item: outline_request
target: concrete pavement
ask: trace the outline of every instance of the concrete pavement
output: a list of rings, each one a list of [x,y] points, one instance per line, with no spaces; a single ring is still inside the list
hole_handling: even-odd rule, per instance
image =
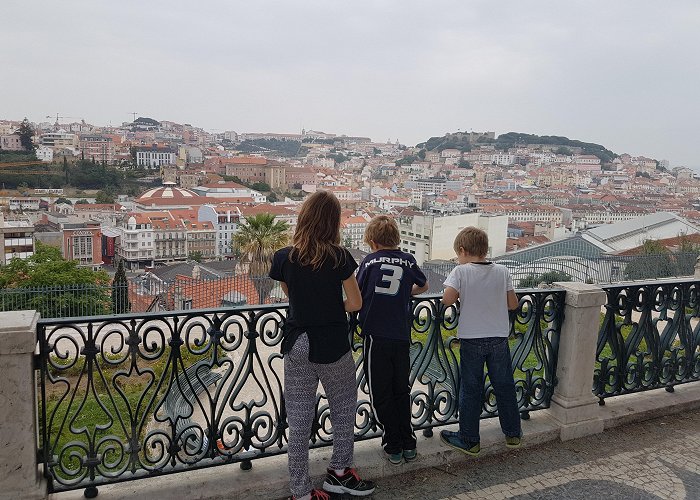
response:
[[[381,479],[373,498],[377,500],[420,499],[529,499],[653,499],[700,499],[700,409],[690,411],[611,429],[601,434],[566,442],[552,441],[535,447],[516,450],[505,454],[477,459],[467,457],[455,459],[452,463]]]

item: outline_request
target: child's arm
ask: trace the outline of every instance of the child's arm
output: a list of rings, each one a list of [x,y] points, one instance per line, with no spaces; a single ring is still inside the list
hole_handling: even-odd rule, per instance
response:
[[[351,276],[342,282],[346,298],[344,302],[345,310],[348,312],[352,312],[360,310],[362,306],[362,298],[357,281],[353,273]]]
[[[449,286],[446,286],[443,292],[442,303],[449,306],[455,303],[459,297],[459,293],[458,290]]]
[[[508,290],[507,293],[507,306],[510,311],[516,310],[518,308],[519,302],[519,301],[516,294],[514,290]]]
[[[280,286],[283,291],[288,298],[289,296],[288,287],[286,283],[287,282],[280,282]]]
[[[427,282],[422,286],[418,286],[417,284],[413,284],[411,292],[411,295],[417,295],[426,292],[429,288],[429,286]]]

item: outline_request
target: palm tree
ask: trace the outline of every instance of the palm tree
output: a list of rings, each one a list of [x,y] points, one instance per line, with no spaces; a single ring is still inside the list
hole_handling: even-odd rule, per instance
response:
[[[256,289],[260,303],[264,302],[274,286],[273,282],[268,276],[272,257],[275,251],[287,244],[289,237],[288,233],[289,225],[282,221],[275,221],[275,216],[268,213],[261,213],[248,218],[239,227],[233,238],[233,250],[242,256],[242,262],[247,264],[249,275]]]

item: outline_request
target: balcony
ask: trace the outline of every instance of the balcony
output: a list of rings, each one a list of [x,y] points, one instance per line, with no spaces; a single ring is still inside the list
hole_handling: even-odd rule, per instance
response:
[[[200,469],[237,464],[244,470],[280,463],[287,449],[282,364],[279,348],[287,308],[286,304],[39,320],[30,312],[3,313],[6,328],[0,332],[0,367],[14,384],[4,384],[0,391],[5,401],[19,397],[25,404],[12,405],[5,422],[33,422],[32,413],[38,412],[39,436],[36,446],[25,446],[38,432],[28,424],[24,433],[3,434],[8,449],[25,449],[27,454],[11,458],[20,463],[43,465],[46,492],[84,489],[87,496],[112,483],[160,481],[156,476],[194,471],[215,491],[223,475]],[[700,406],[700,350],[700,280],[674,280],[599,287],[580,283],[559,283],[563,288],[519,290],[520,308],[512,317],[510,343],[518,399],[526,442],[538,443],[556,439],[566,440],[604,431],[604,427],[643,418],[649,412],[672,412],[674,405]],[[413,429],[421,430],[421,460],[413,468],[425,467],[444,458],[446,451],[433,436],[435,428],[455,424],[459,382],[456,308],[442,306],[435,295],[414,298],[411,381]],[[357,376],[357,406],[355,436],[360,455],[370,461],[378,443],[361,444],[379,436],[362,370],[362,345],[354,316],[349,319]],[[327,402],[320,393],[310,443],[312,448],[327,448],[333,439]],[[487,378],[482,410],[483,426],[492,429],[498,410]],[[22,475],[24,483],[10,483],[12,473],[0,483],[29,489],[32,479]],[[38,379],[38,402],[25,397],[33,392],[32,372]],[[680,385],[690,387],[681,400],[671,393]],[[369,476],[382,474],[382,466],[366,470]],[[25,375],[15,378],[12,370],[18,370]],[[638,405],[644,412],[629,411]],[[645,392],[661,388],[661,394]]]

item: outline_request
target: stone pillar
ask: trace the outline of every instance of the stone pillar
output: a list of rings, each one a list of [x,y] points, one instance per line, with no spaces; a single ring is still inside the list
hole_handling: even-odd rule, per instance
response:
[[[36,347],[36,331],[39,314],[34,311],[0,312],[0,390],[0,497],[22,500],[34,500],[47,498],[46,482],[41,476],[37,462],[38,435],[37,430],[37,409],[35,377],[33,365],[33,357]]]
[[[557,282],[554,286],[566,289],[565,314],[560,340],[557,369],[557,385],[554,392],[549,412],[557,420],[561,427],[560,436],[562,440],[568,440],[604,431],[604,423],[598,416],[599,409],[598,400],[592,393],[593,378],[596,350],[600,321],[601,306],[606,303],[606,293],[597,285],[574,282]]]

